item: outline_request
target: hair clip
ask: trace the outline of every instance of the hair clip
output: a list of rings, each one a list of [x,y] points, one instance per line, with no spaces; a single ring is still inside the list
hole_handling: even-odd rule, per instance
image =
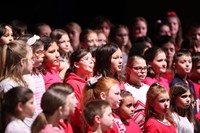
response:
[[[99,79],[103,76],[101,74],[100,76],[96,76],[92,77],[88,80],[87,81],[87,85],[92,88],[95,86],[98,80]]]
[[[32,45],[39,39],[41,38],[37,35],[34,35],[34,36],[28,39],[27,44],[31,46]]]
[[[170,16],[176,16],[176,12],[172,11],[171,12],[167,12],[167,15]]]
[[[161,18],[160,20],[159,18],[156,22],[159,24],[163,23],[162,22]]]

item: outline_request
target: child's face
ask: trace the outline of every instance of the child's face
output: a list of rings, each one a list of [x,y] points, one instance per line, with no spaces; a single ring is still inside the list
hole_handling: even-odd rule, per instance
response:
[[[123,28],[118,29],[118,32],[116,33],[115,40],[117,44],[121,47],[122,46],[126,46],[128,43],[129,39],[129,35],[127,29]]]
[[[34,60],[34,64],[33,65],[34,67],[38,67],[42,65],[44,58],[44,46],[42,46],[38,48],[35,52],[33,56]]]
[[[156,99],[152,102],[152,105],[154,109],[157,113],[162,115],[166,114],[169,109],[170,103],[169,96],[168,92],[164,92],[166,93],[162,93],[158,95]]]
[[[128,96],[122,99],[124,100],[122,105],[120,106],[118,110],[119,112],[119,116],[123,118],[124,119],[129,119],[133,118],[134,112],[135,111],[134,104],[134,100],[133,96]]]
[[[60,62],[60,57],[59,48],[57,44],[58,43],[53,42],[49,48],[45,51],[45,55],[44,59],[46,66],[50,68],[53,67],[58,66]]]
[[[59,45],[58,43],[60,53],[63,54],[69,53],[71,45],[70,40],[68,34],[66,34],[62,35],[62,36],[59,40]]]
[[[112,111],[111,106],[110,108],[109,106],[105,108],[104,111],[103,116],[100,118],[102,130],[103,132],[111,128],[112,128],[113,124],[113,121],[114,119],[112,115]]]
[[[133,34],[134,38],[143,37],[141,36],[146,36],[147,34],[147,24],[143,21],[138,21],[135,26],[134,36]]]
[[[13,32],[11,28],[9,26],[5,26],[5,31],[4,36],[3,34],[0,38],[0,45],[2,45],[2,46],[14,40],[13,36]]]
[[[151,63],[150,61],[150,64],[157,75],[158,74],[165,73],[166,71],[167,65],[166,58],[166,54],[163,52],[161,52],[157,54],[157,57],[156,55],[154,59]]]
[[[31,118],[34,114],[35,110],[34,99],[33,97],[29,99],[26,103],[22,105],[23,113],[24,117],[28,117]]]
[[[112,55],[111,62],[113,73],[117,72],[121,72],[122,70],[122,53],[120,49],[119,49],[114,53]]]
[[[183,56],[178,57],[177,61],[174,63],[174,67],[179,75],[182,75],[189,74],[191,70],[192,66],[192,61],[191,56],[185,55],[181,55]]]
[[[130,81],[128,81],[134,84],[137,84],[143,82],[144,78],[145,79],[147,75],[147,68],[146,61],[143,59],[137,58],[139,59],[134,60],[134,62],[132,67],[128,67],[127,69],[129,69],[127,74],[130,75]]]
[[[108,94],[105,100],[107,100],[110,104],[113,110],[114,109],[115,109],[119,107],[120,101],[122,99],[120,95],[120,89],[118,84],[114,84],[116,85],[113,85],[110,89]]]
[[[175,102],[176,106],[182,109],[188,109],[190,107],[191,103],[191,94],[189,89],[188,91],[180,95],[175,98]]]
[[[91,54],[92,53],[89,53],[87,54],[81,58],[79,62],[77,62],[75,66],[77,71],[83,71],[81,72],[86,74],[84,75],[87,75],[93,72],[94,64],[94,60]]]
[[[173,43],[169,42],[164,44],[163,43],[162,49],[165,51],[167,60],[171,62],[172,62],[175,52],[175,45]]]
[[[74,94],[74,92],[70,94],[69,94],[66,99],[66,104],[64,108],[63,109],[63,117],[66,118],[72,113],[74,113],[75,109],[75,107],[76,107],[78,102]]]

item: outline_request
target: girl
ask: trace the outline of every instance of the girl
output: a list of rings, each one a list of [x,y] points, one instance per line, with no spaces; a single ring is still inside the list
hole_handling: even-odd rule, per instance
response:
[[[78,105],[76,107],[75,113],[70,115],[72,126],[74,130],[74,132],[76,132],[80,131],[80,117],[81,113],[80,104],[82,95],[82,91],[84,87],[86,82],[91,76],[93,72],[94,62],[92,55],[88,50],[84,49],[78,49],[77,51],[73,52],[70,58],[70,67],[67,72],[65,78],[64,82],[69,84],[74,88],[74,92],[76,97],[78,101]]]
[[[94,18],[93,19],[90,25],[90,28],[94,30],[101,30],[105,33],[106,37],[108,37],[110,33],[110,31],[113,25],[110,19],[109,19],[104,16],[98,16]]]
[[[90,101],[98,99],[104,100],[108,101],[111,106],[112,109],[117,109],[119,106],[121,98],[120,93],[119,83],[116,79],[109,77],[94,77],[87,81],[87,85],[85,86],[83,90],[82,103],[82,108]],[[124,125],[121,121],[119,117],[113,112],[112,114],[114,118],[114,121],[112,129],[109,130],[105,133],[112,133],[110,132],[121,133],[125,133],[126,131],[126,129]],[[86,129],[90,131],[90,127],[87,127]],[[85,127],[83,127],[83,131],[85,131],[85,128]],[[82,125],[85,126],[86,126],[86,123]]]
[[[35,109],[34,102],[33,93],[29,88],[20,86],[18,87],[14,87],[11,89],[6,93],[5,94],[3,100],[3,107],[4,117],[8,116],[12,119],[11,120],[7,125],[5,131],[5,133],[12,133],[16,132],[25,133],[30,133],[30,127],[26,125],[26,124],[24,121],[25,117],[30,117],[30,118],[34,115]],[[5,122],[10,118],[4,118],[6,119],[1,122]]]
[[[160,83],[154,82],[150,87],[147,93],[147,99],[145,109],[145,124],[144,133],[176,133],[176,131],[174,123],[171,115],[169,110],[170,104],[169,94],[167,89],[159,84]]]
[[[89,102],[84,106],[83,111],[84,120],[85,120],[90,127],[91,125],[91,129],[93,133],[103,133],[112,128],[114,118],[113,118],[112,114],[112,110],[110,105],[109,102],[108,102],[104,100],[93,100]]]
[[[92,46],[98,46],[99,45],[98,41],[98,37],[96,32],[94,30],[90,29],[85,29],[81,32],[80,37],[80,48],[87,49]]]
[[[145,84],[144,81],[147,75],[147,66],[146,62],[144,58],[138,55],[131,56],[128,60],[126,67],[126,79],[124,85],[125,90],[130,92],[134,98],[134,107],[135,109],[134,114],[132,118],[132,120],[136,122],[140,127],[143,130],[145,118],[144,113],[145,106],[146,100],[146,94],[149,88],[149,85]]]
[[[134,98],[130,92],[128,91],[122,90],[120,94],[120,95],[122,98],[122,99],[120,103],[120,107],[117,109],[116,110],[117,115],[120,117],[123,123],[126,127],[126,133],[142,133],[142,131],[139,126],[139,125],[135,123],[136,122],[132,120],[132,119],[134,115],[135,108],[134,107],[134,102],[135,104]]]
[[[172,12],[167,12],[166,18],[166,22],[168,22],[170,26],[171,35],[174,39],[176,43],[175,48],[176,51],[180,49],[181,47],[181,45],[183,41],[182,32],[182,28],[181,21],[179,17],[176,13],[177,12],[170,11]]]
[[[33,60],[32,55],[33,57],[33,52],[30,46],[25,43],[24,41],[20,40],[15,40],[3,46],[3,48],[1,52],[0,67],[1,68],[0,73],[1,80],[0,85],[0,97],[3,98],[4,93],[5,93],[13,87],[20,86],[28,86],[28,83],[23,79],[23,75],[29,74],[32,72],[33,66]]]
[[[82,31],[81,27],[78,23],[74,22],[70,22],[66,24],[64,28],[64,30],[68,33],[70,40],[70,41],[72,48],[71,52],[72,52],[76,51],[79,47],[80,43],[80,38],[79,40],[80,34]]]
[[[143,17],[136,17],[131,24],[130,29],[130,36],[132,44],[134,43],[134,42],[138,37],[147,36],[148,28],[148,24],[147,20]]]
[[[122,52],[122,56],[123,62],[122,70],[125,70],[127,60],[129,51],[132,45],[131,44],[129,38],[129,31],[127,26],[125,25],[114,25],[116,26],[112,27],[109,37],[110,41],[116,43],[118,45]]]
[[[4,23],[0,23],[0,47],[4,47],[2,46],[5,45],[14,40],[13,33],[13,29],[11,25]]]
[[[25,75],[26,80],[32,81],[30,89],[31,88],[33,90],[35,101],[36,108],[36,112],[37,114],[41,112],[42,110],[40,106],[42,96],[45,91],[45,87],[44,80],[39,70],[39,66],[40,68],[42,64],[44,59],[44,44],[41,40],[39,36],[30,34],[26,34],[19,37],[19,40],[23,40],[27,42],[31,47],[33,51],[33,60],[34,58],[33,70],[31,74],[27,75]]]
[[[60,61],[60,57],[59,48],[56,41],[50,38],[51,37],[43,36],[45,37],[41,37],[42,42],[43,40],[44,46],[44,59],[42,67],[41,66],[40,70],[42,73],[43,78],[44,78],[45,87],[46,91],[50,85],[57,82],[63,82],[63,81],[59,75]]]
[[[169,82],[173,79],[174,75],[174,73],[172,65],[173,59],[175,52],[175,44],[176,44],[174,39],[170,36],[166,35],[165,36],[161,36],[157,41],[157,45],[163,49],[166,54],[167,60],[166,58],[167,64],[167,69],[165,74],[164,75],[165,78],[168,79]]]
[[[60,71],[59,74],[62,79],[64,79],[64,76],[66,72],[69,67],[69,63],[70,53],[71,55],[70,51],[71,45],[69,37],[67,33],[67,32],[62,29],[55,29],[51,32],[50,36],[51,38],[56,40],[58,44],[59,48],[60,58],[60,69],[59,67]]]
[[[170,109],[172,113],[173,118],[176,124],[176,129],[177,133],[194,133],[194,125],[195,123],[193,113],[192,111],[191,96],[192,95],[188,86],[183,83],[179,82],[179,83],[174,84],[174,86],[170,88]]]
[[[144,57],[147,62],[148,66],[148,68],[147,77],[145,78],[144,83],[145,83],[150,86],[155,82],[158,82],[164,86],[169,90],[169,84],[167,79],[163,77],[163,75],[166,71],[167,67],[166,56],[165,52],[160,48],[158,47],[153,46],[155,47],[150,48],[145,52]]]
[[[120,81],[120,74],[122,71],[122,52],[117,44],[114,43],[110,43],[110,44],[102,46],[96,49],[95,57],[96,63],[95,61],[94,71],[94,75],[102,75],[103,77],[105,76],[112,77]]]
[[[62,126],[61,127],[60,121],[61,121],[68,118],[71,113],[74,113],[76,104],[77,104],[77,101],[74,95],[74,91],[72,87],[70,85],[58,83],[54,83],[56,84],[52,84],[49,88],[44,94],[42,98],[41,105],[42,110],[43,108],[43,112],[39,114],[32,125],[31,129],[31,133],[47,133],[52,132],[65,133],[66,129]]]

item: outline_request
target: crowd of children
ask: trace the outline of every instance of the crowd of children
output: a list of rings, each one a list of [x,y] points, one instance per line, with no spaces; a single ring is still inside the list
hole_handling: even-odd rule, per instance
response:
[[[192,25],[188,32],[187,36],[183,36],[182,29],[181,20],[175,12],[167,12],[165,19],[156,22],[153,37],[148,36],[148,21],[143,17],[139,16],[134,19],[130,25],[118,24],[114,24],[107,18],[103,16],[96,16],[85,30],[77,22],[70,22],[61,28],[53,28],[47,23],[43,22],[35,24],[32,30],[28,31],[28,26],[19,20],[14,20],[8,23],[0,23],[0,132],[11,133],[122,133],[196,133],[200,132],[200,107],[199,103],[200,95],[200,52],[199,25]]]

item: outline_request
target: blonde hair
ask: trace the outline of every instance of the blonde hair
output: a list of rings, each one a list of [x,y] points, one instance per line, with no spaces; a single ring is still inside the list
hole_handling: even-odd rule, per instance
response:
[[[4,45],[2,49],[0,55],[1,53],[0,60],[0,72],[1,82],[4,79],[8,78],[8,77],[12,79],[18,83],[21,82],[25,85],[26,85],[26,83],[23,79],[22,77],[23,75],[23,71],[20,64],[21,59],[26,58],[26,57],[28,53],[28,49],[31,48],[25,41],[19,40],[15,40],[5,45]]]

